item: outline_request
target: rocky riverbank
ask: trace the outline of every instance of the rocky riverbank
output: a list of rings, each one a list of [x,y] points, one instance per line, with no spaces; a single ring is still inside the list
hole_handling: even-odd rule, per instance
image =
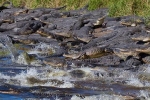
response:
[[[0,93],[21,95],[27,92],[31,94],[36,98],[52,98],[53,95],[57,95],[61,99],[65,98],[70,99],[77,95],[82,99],[92,96],[97,96],[94,98],[102,98],[102,95],[106,95],[111,98],[118,98],[122,100],[133,100],[142,98],[147,99],[149,98],[150,78],[149,68],[150,58],[150,33],[149,28],[145,25],[143,17],[134,16],[108,17],[108,9],[99,9],[92,11],[88,11],[86,6],[78,10],[66,11],[62,10],[66,7],[54,8],[40,8],[32,9],[8,7],[0,6],[0,40],[1,44],[0,53],[0,75],[2,76],[0,79]],[[30,97],[29,95],[24,98]]]

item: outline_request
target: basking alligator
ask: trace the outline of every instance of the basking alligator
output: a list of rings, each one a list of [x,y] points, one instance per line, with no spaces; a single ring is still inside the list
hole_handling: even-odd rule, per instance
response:
[[[98,46],[98,43],[111,39],[114,37],[116,37],[117,33],[118,32],[113,32],[115,33],[111,33],[107,35],[104,35],[104,36],[93,39],[88,43],[80,48],[77,49],[81,50],[79,49],[83,50],[87,49],[91,47]]]
[[[39,21],[30,21],[30,22],[26,24],[21,28],[16,31],[17,34],[26,35],[28,35],[36,32],[40,27],[44,26],[44,24]]]
[[[141,18],[137,16],[126,16],[122,17],[121,23],[122,25],[131,26],[138,26],[136,25],[140,24],[144,23],[144,20]]]
[[[82,64],[86,64],[88,66],[89,65],[93,65],[93,67],[100,66],[104,66],[108,67],[109,66],[113,66],[117,67],[118,66],[119,68],[119,63],[120,65],[123,61],[124,60],[119,57],[113,54],[109,55],[106,55],[101,57],[88,59],[74,60],[70,61],[76,65],[80,63]]]
[[[150,54],[150,49],[149,45],[143,48],[137,48],[136,51],[139,52],[147,54]]]
[[[56,26],[52,26],[51,28],[47,28],[46,30],[46,28],[42,28],[38,30],[37,29],[37,33],[41,35],[42,36],[50,38],[54,38],[60,40],[62,38],[70,38],[71,36],[71,32],[68,31],[70,30],[56,30]]]
[[[139,52],[137,52],[134,50],[126,49],[117,48],[113,49],[113,51],[116,55],[125,60],[126,59],[128,58],[126,57],[132,56],[136,58],[138,58],[138,56]]]
[[[73,33],[74,38],[87,43],[92,40],[92,34],[93,30],[92,25],[87,25],[83,27],[82,27],[78,30],[74,30]]]
[[[133,40],[138,41],[149,42],[150,40],[150,34],[143,30],[143,32],[139,33],[137,33],[131,37]]]
[[[81,59],[95,58],[98,57],[105,55],[112,52],[110,51],[112,50],[108,50],[110,49],[106,47],[108,46],[105,46],[101,47],[92,47],[88,49],[86,49],[83,51],[79,52],[75,54],[65,54],[62,56],[67,57],[74,59],[80,58]]]

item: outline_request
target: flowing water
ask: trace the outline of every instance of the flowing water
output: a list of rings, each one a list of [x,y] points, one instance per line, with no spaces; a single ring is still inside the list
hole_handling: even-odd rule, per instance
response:
[[[60,69],[49,66],[42,65],[40,60],[36,60],[32,63],[29,64],[26,58],[23,54],[25,52],[21,52],[14,47],[9,40],[3,41],[4,45],[1,45],[1,50],[10,52],[0,57],[0,99],[5,100],[92,100],[90,99],[97,100],[133,100],[137,98],[148,100],[150,95],[150,65],[143,66],[140,70],[136,71],[126,70],[123,68],[117,68],[101,66],[98,66],[94,68],[91,68],[87,66],[76,67],[75,65],[71,65],[71,69]],[[43,45],[43,48],[46,47],[45,44],[40,44],[31,51],[33,54],[37,51],[35,50]]]

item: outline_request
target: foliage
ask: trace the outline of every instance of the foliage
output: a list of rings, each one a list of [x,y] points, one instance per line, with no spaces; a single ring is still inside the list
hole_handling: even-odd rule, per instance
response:
[[[149,17],[150,15],[150,0],[9,0],[15,5],[13,6],[20,7],[24,7],[22,6],[29,8],[47,7],[52,7],[50,8],[58,7],[66,5],[67,6],[66,10],[71,10],[80,8],[87,4],[89,4],[89,10],[93,10],[98,8],[105,7],[109,8],[109,15],[112,16],[118,16],[133,15],[144,16]],[[2,4],[2,3],[7,0],[0,0],[0,4]]]

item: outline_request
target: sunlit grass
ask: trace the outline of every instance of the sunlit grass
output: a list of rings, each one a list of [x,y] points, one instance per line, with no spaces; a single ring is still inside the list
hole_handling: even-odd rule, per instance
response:
[[[150,0],[10,0],[13,2],[14,6],[19,7],[19,6],[21,7],[23,6],[29,8],[47,7],[53,8],[62,6],[66,5],[67,6],[66,10],[71,10],[80,8],[86,5],[87,4],[89,4],[89,10],[93,10],[99,8],[105,7],[109,8],[109,15],[112,16],[118,16],[133,15],[144,16],[149,17],[150,15]],[[2,3],[7,0],[0,0],[0,4],[2,4]]]
[[[92,10],[103,7],[107,7],[107,6],[109,2],[108,1],[110,0],[105,0],[105,3],[104,0],[89,0],[89,10]]]

